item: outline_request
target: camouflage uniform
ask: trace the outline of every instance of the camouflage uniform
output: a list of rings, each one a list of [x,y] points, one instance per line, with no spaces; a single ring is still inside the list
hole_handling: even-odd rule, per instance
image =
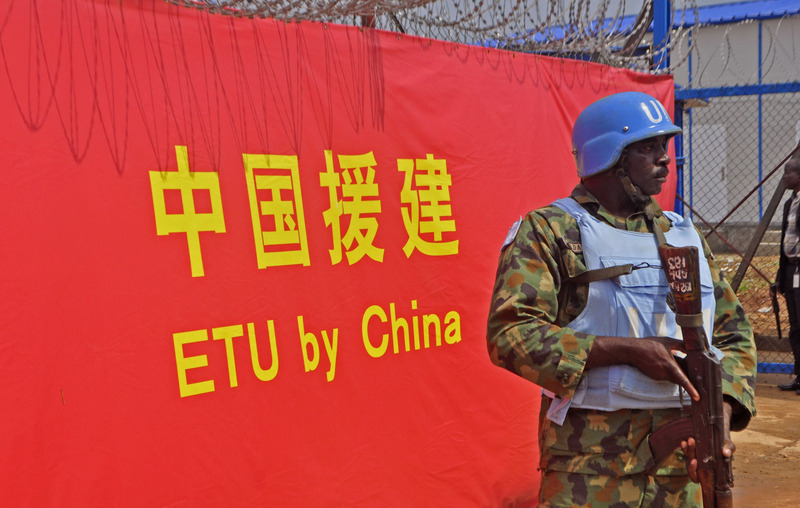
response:
[[[514,241],[502,251],[493,292],[487,335],[490,357],[494,363],[566,399],[571,398],[581,379],[595,336],[570,329],[568,324],[582,312],[588,296],[588,284],[562,285],[562,280],[585,272],[579,227],[572,217],[557,207],[547,206],[528,214],[521,224]],[[550,398],[542,397],[539,440],[543,475],[540,497],[541,506],[651,506],[702,506],[699,490],[688,478],[682,453],[678,451],[660,468],[653,479],[644,472],[653,465],[648,443],[648,435],[664,423],[681,416],[680,409],[601,411],[571,408],[562,426],[547,419]],[[704,252],[711,270],[716,301],[713,344],[723,352],[723,393],[735,409],[730,429],[742,430],[755,412],[754,399],[756,352],[751,325],[734,292],[721,274],[707,245],[703,240]],[[618,229],[640,232],[649,232],[642,213],[623,219],[611,215],[581,183],[572,191],[572,197],[598,219]],[[669,221],[655,202],[655,224],[665,232],[669,229]]]

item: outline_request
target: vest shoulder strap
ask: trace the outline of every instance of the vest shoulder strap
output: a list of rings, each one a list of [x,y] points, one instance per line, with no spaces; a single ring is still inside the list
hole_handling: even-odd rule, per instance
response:
[[[562,282],[565,284],[571,283],[582,284],[604,280],[632,273],[634,266],[633,264],[625,264],[623,265],[611,266],[587,271],[572,277],[567,278]]]

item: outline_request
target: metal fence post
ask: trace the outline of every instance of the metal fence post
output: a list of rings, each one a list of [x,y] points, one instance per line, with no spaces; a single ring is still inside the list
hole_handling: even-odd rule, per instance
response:
[[[653,20],[653,41],[655,53],[659,55],[658,61],[653,63],[656,70],[668,69],[670,61],[668,49],[669,43],[669,37],[671,26],[671,11],[670,0],[653,0],[654,17]]]
[[[734,292],[737,293],[740,285],[760,244],[763,237],[769,226],[773,216],[779,205],[785,190],[785,185],[781,178],[773,194],[766,211],[763,215],[740,264],[730,284]]]
[[[683,202],[677,196],[683,197],[684,166],[685,160],[683,148],[683,134],[681,133],[674,138],[675,154],[677,180],[676,187],[676,195],[674,207],[675,212],[682,216],[684,215]],[[683,129],[683,101],[679,100],[675,100],[674,116],[675,120],[674,122],[679,128]]]

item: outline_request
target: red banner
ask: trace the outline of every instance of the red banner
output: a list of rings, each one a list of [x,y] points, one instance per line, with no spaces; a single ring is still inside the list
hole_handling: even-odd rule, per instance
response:
[[[569,141],[573,121],[582,108],[603,95],[630,89],[651,93],[672,110],[672,79],[637,74],[588,63],[526,55],[323,23],[291,23],[223,17],[158,3],[65,0],[58,2],[2,2],[0,25],[2,116],[0,227],[0,302],[0,403],[7,410],[0,426],[0,492],[4,506],[526,506],[537,494],[537,428],[539,389],[489,364],[484,333],[497,256],[508,227],[525,212],[569,193],[577,181]],[[661,201],[668,205],[675,189],[674,176]]]

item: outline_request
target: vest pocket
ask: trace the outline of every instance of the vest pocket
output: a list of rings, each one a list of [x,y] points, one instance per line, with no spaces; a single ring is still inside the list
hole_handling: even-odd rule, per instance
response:
[[[609,387],[610,391],[638,400],[647,401],[673,401],[677,399],[679,395],[679,388],[676,384],[666,381],[653,380],[634,367],[626,366],[615,366],[610,369],[609,376]]]

